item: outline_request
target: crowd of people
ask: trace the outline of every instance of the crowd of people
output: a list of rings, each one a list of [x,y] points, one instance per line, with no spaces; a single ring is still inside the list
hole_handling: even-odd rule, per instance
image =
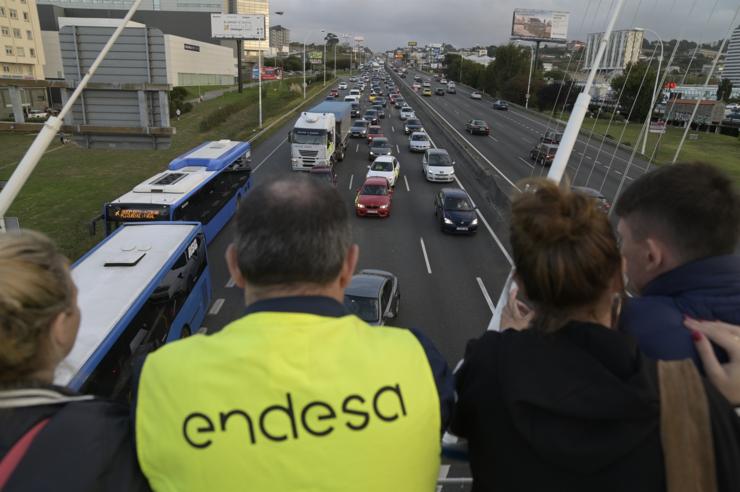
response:
[[[446,431],[466,440],[475,491],[740,491],[740,375],[740,257],[735,254],[740,232],[740,196],[728,176],[708,165],[697,163],[660,167],[635,180],[615,204],[616,231],[595,200],[544,179],[529,180],[512,203],[510,236],[516,283],[502,318],[502,331],[489,331],[470,343],[455,374],[422,330],[368,326],[343,307],[343,291],[352,278],[361,251],[352,241],[349,214],[336,189],[295,174],[255,186],[239,205],[235,236],[225,255],[231,277],[244,292],[245,314],[215,334],[194,336],[164,346],[147,356],[137,375],[130,406],[53,386],[53,372],[74,345],[80,318],[68,262],[43,235],[29,231],[0,235],[0,490],[311,491],[434,491],[441,459],[441,435]]]

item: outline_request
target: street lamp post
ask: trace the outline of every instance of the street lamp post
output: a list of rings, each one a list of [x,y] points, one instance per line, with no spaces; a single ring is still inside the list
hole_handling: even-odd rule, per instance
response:
[[[652,116],[658,93],[658,82],[660,78],[661,66],[664,54],[664,47],[662,39],[658,33],[650,29],[644,28],[635,28],[638,30],[649,32],[658,38],[660,46],[660,55],[658,59],[658,68],[656,74],[654,88],[652,95],[651,102],[647,116],[646,116],[644,137],[643,139],[641,153],[645,156],[647,140],[649,133]]]
[[[306,48],[307,40],[311,33],[310,31],[304,39],[303,48],[303,98],[306,99],[306,89],[307,85],[306,80]],[[325,29],[321,29],[321,33],[325,33]]]
[[[327,40],[325,36],[324,40],[323,53],[322,59],[323,69],[323,84],[325,87],[326,83],[326,50]]]
[[[534,50],[531,45],[529,47],[531,51],[530,62],[530,67],[528,81],[527,92],[525,98],[525,109],[528,109],[528,105],[530,97],[531,82],[533,69],[534,59]]]

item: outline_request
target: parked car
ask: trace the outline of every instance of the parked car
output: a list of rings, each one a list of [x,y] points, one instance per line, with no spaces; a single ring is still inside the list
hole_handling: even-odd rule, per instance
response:
[[[404,133],[409,136],[411,133],[416,132],[425,131],[421,122],[418,118],[413,117],[406,119],[404,126]]]
[[[465,130],[472,135],[478,134],[479,135],[490,135],[490,127],[485,121],[477,119],[471,119],[466,123]]]
[[[547,166],[551,165],[556,153],[558,148],[558,144],[538,143],[530,152],[530,159],[536,163],[542,165]]]
[[[369,145],[368,160],[372,161],[381,156],[387,156],[392,154],[391,144],[388,138],[384,137],[376,137]]]
[[[383,130],[381,126],[377,125],[372,125],[368,127],[367,136],[368,144],[371,144],[374,138],[384,137]]]
[[[410,133],[409,142],[409,150],[412,152],[423,152],[431,148],[430,140],[427,134],[422,131]]]
[[[332,166],[315,166],[309,170],[309,175],[317,180],[325,182],[333,186],[336,186],[337,176]]]
[[[369,124],[369,122],[363,119],[359,119],[354,121],[350,129],[350,133],[351,137],[363,137],[363,138],[367,136],[367,131]]]
[[[544,135],[540,139],[541,143],[558,145],[562,139],[563,133],[555,130],[547,130]]]
[[[427,180],[433,182],[450,182],[454,181],[455,176],[454,167],[454,163],[446,149],[431,148],[425,151],[422,161],[422,172]]]
[[[355,202],[355,209],[356,215],[361,217],[368,216],[388,217],[391,212],[393,191],[387,179],[383,177],[369,177],[357,191]]]
[[[383,326],[386,321],[397,318],[400,310],[400,302],[401,298],[400,287],[397,277],[391,273],[383,270],[365,269],[352,277],[350,284],[345,290],[344,303],[347,310],[372,326]]]
[[[502,100],[498,100],[493,103],[493,109],[495,110],[499,110],[508,111],[509,107],[507,102]]]
[[[590,197],[596,200],[599,208],[603,212],[608,214],[610,210],[611,205],[606,197],[599,191],[595,189],[588,187],[577,186],[573,186],[572,190]]]
[[[436,194],[434,199],[435,215],[439,221],[440,229],[444,232],[471,234],[476,233],[478,226],[478,220],[475,208],[472,201],[468,195],[464,190],[457,188],[444,188]]]
[[[378,156],[368,168],[366,178],[375,177],[385,178],[391,187],[394,187],[400,175],[400,164],[396,157],[390,155]]]
[[[440,87],[437,87],[435,90],[435,94],[439,96],[443,96],[445,95],[445,91],[444,88]]]
[[[475,91],[471,93],[470,98],[476,100],[481,100],[482,98],[482,94],[476,91]]]

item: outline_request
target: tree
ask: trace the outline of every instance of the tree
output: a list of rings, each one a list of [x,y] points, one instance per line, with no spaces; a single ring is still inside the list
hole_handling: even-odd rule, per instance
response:
[[[625,70],[624,74],[614,78],[611,81],[611,86],[618,94],[624,84],[624,89],[622,93],[621,104],[624,109],[629,113],[624,116],[629,117],[630,121],[644,121],[650,109],[650,105],[652,100],[652,93],[656,77],[658,76],[657,71],[644,62],[639,62],[635,64],[629,64]]]
[[[724,101],[725,103],[729,102],[731,95],[733,87],[733,82],[729,79],[723,79],[718,83],[717,100],[720,101]]]
[[[498,47],[495,53],[495,59],[490,65],[486,79],[487,88],[486,91],[493,95],[499,94],[508,99],[516,101],[523,101],[526,91],[526,84],[529,72],[530,56],[529,52],[516,45],[511,43]],[[522,90],[520,80],[524,76],[524,87]],[[521,94],[517,95],[513,93],[518,90],[521,90]],[[517,96],[518,97],[510,97],[505,94]]]
[[[540,111],[549,110],[553,108],[562,108],[564,104],[566,108],[572,107],[580,91],[574,86],[574,82],[568,80],[564,82],[559,81],[555,83],[544,85],[536,92],[536,96],[537,106]]]

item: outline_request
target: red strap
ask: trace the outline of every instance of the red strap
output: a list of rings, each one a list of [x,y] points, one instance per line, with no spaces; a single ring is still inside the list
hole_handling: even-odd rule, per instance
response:
[[[18,440],[0,462],[0,490],[2,490],[25,455],[28,449],[35,439],[38,433],[46,426],[50,419],[47,418],[37,423]]]

